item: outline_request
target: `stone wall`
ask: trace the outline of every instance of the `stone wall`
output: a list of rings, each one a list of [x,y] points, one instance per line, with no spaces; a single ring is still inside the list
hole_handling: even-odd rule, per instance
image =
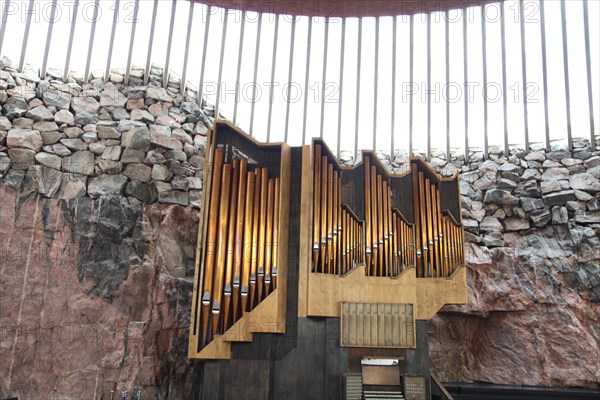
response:
[[[198,216],[207,129],[213,118],[211,107],[198,108],[192,96],[180,96],[177,79],[170,79],[167,89],[159,87],[163,70],[152,68],[150,86],[140,86],[143,73],[134,68],[129,86],[123,87],[123,75],[115,69],[108,83],[95,79],[86,85],[75,75],[65,84],[51,70],[45,81],[28,72],[19,74],[3,61],[0,72],[0,303],[0,397],[15,396],[50,399],[108,397],[111,390],[142,390],[144,398],[194,399],[198,391],[201,362],[187,359],[187,341]],[[470,304],[444,308],[429,325],[431,355],[436,373],[445,381],[480,381],[512,384],[598,387],[600,334],[600,153],[591,153],[585,141],[577,141],[573,154],[556,146],[549,154],[534,146],[533,152],[516,151],[507,159],[494,150],[486,162],[480,152],[473,152],[468,162],[456,157],[450,164],[436,157],[431,164],[445,176],[461,171]],[[392,161],[381,156],[394,171],[401,171],[407,156],[398,153]]]
[[[114,70],[109,83],[95,79],[86,85],[74,76],[66,84],[51,73],[42,81],[26,70],[22,75],[9,68],[4,58],[0,78],[0,362],[0,397],[55,399],[110,398],[110,391],[136,393],[140,390],[144,399],[190,399],[197,392],[201,374],[200,362],[186,358],[199,207],[207,130],[213,120],[211,107],[198,108],[194,98],[179,96],[179,86],[158,87],[163,71],[153,67],[150,86],[122,87],[120,71]],[[132,74],[132,83],[140,83],[140,73]]]
[[[466,306],[446,306],[431,322],[429,328],[431,357],[435,372],[443,381],[554,386],[600,387],[600,152],[591,153],[587,141],[576,140],[573,153],[558,145],[547,153],[539,148],[528,153],[518,151],[507,159],[496,154],[484,162],[479,153],[474,153],[466,166],[459,160],[450,165],[441,160],[433,160],[433,165],[441,172],[450,172],[460,167],[464,226],[465,230],[469,300]]]

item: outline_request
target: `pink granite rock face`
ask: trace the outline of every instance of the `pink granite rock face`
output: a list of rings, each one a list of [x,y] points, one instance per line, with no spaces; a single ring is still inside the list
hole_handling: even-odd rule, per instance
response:
[[[507,233],[503,239],[513,247],[486,248],[474,243],[466,243],[469,295],[468,306],[445,306],[429,324],[430,352],[434,373],[446,382],[483,382],[545,386],[570,386],[600,388],[600,283],[598,279],[600,264],[600,242],[591,227],[560,225],[533,230],[525,234]]]
[[[108,398],[111,390],[141,390],[144,398],[189,398],[199,363],[186,358],[193,269],[193,255],[197,234],[196,211],[181,206],[158,204],[146,206],[120,196],[98,199],[80,198],[69,200],[48,199],[36,194],[19,198],[11,187],[0,183],[0,258],[0,361],[0,397],[59,399]]]

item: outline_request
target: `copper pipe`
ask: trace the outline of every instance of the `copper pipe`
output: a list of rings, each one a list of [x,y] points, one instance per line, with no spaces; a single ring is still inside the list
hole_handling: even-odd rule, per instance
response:
[[[378,226],[377,211],[378,207],[377,194],[377,182],[376,167],[371,165],[371,175],[370,179],[371,187],[370,194],[371,192],[371,221],[372,233],[371,237],[372,241],[372,252],[373,260],[372,275],[376,276],[377,274],[378,258],[379,254],[378,233]]]
[[[371,194],[370,177],[370,160],[368,156],[363,156],[365,188],[364,190],[365,196],[365,212],[366,234],[366,247],[365,251],[366,257],[366,274],[370,276],[371,262],[371,257],[372,253],[371,246],[372,241],[371,238],[371,199],[370,192]]]
[[[239,185],[240,165],[239,158],[232,161],[233,171],[231,183],[231,192],[229,208],[228,235],[227,243],[226,262],[225,276],[223,292],[223,316],[222,320],[223,324],[223,331],[227,330],[229,326],[229,315],[233,285],[232,281],[234,264],[235,244],[235,236],[237,225],[237,206]]]
[[[219,331],[219,325],[222,307],[221,309],[222,292],[226,259],[229,209],[228,204],[230,197],[232,170],[231,164],[225,164],[223,168],[221,188],[219,226],[218,233],[217,256],[217,268],[214,275],[212,307],[212,330],[213,338]]]
[[[333,234],[333,165],[328,163],[327,168],[327,230],[326,228],[327,236],[327,241],[326,264],[326,273],[332,273],[332,266]]]
[[[336,169],[333,173],[333,186],[332,227],[332,263],[331,274],[338,274],[339,272],[337,262],[338,228],[338,197],[339,193],[338,188],[338,172]]]
[[[389,215],[390,217],[391,208],[389,208],[390,203],[388,196],[388,183],[386,179],[382,179],[384,184],[382,189],[383,199],[383,235],[385,252],[385,256],[383,266],[383,270],[384,276],[390,276],[391,272],[391,233]]]
[[[342,227],[340,233],[340,237],[341,243],[340,250],[341,254],[340,261],[340,274],[346,274],[346,260],[347,238],[348,229],[346,212],[343,208],[341,211],[341,219]]]
[[[397,276],[399,268],[398,267],[399,262],[398,245],[398,241],[400,237],[398,231],[398,217],[393,214],[391,215],[392,221],[392,230],[394,233],[390,241],[392,245],[391,247],[392,257],[391,255],[392,265],[392,272],[393,276]]]
[[[427,253],[427,261],[428,261],[425,265],[425,277],[431,277],[431,273],[433,260],[433,248],[432,243],[430,243],[431,234],[430,213],[430,206],[428,192],[428,185],[429,187],[428,179],[426,180],[424,172],[422,175],[423,179],[420,189],[423,194],[424,224],[425,245],[428,250]]]
[[[215,254],[217,235],[217,228],[219,221],[219,201],[224,154],[222,149],[216,148],[214,154],[212,181],[210,192],[210,206],[208,228],[208,234],[206,242],[206,257],[204,265],[204,276],[202,302],[202,343],[206,343],[210,313],[210,305],[212,294],[212,288],[215,265]]]
[[[427,279],[429,271],[429,240],[427,236],[427,205],[425,197],[425,178],[423,173],[419,171],[419,200],[421,203],[421,231],[416,233],[421,235],[421,249],[423,253],[422,277]]]
[[[257,304],[261,302],[263,298],[263,291],[265,268],[265,258],[266,232],[268,192],[268,168],[261,168],[261,184],[260,207],[260,220],[258,254],[258,277],[257,275],[258,293]]]
[[[313,247],[312,251],[313,259],[313,264],[312,268],[313,272],[317,272],[317,264],[319,259],[320,245],[320,217],[321,181],[322,180],[320,162],[321,164],[321,145],[315,145],[314,162],[314,175],[313,206]]]
[[[338,184],[337,188],[338,192],[338,201],[336,211],[337,209],[337,218],[338,236],[338,240],[337,253],[338,263],[340,262],[341,252],[342,216],[342,208],[343,204],[342,193],[342,171],[339,171],[338,178]],[[341,273],[341,269],[339,265],[337,268],[337,273]]]
[[[442,217],[440,195],[439,186],[436,185],[434,193],[436,204],[436,213],[437,239],[436,243],[438,247],[438,256],[440,268],[441,277],[445,276],[444,270],[443,259],[443,247],[442,232],[441,221]]]
[[[388,236],[389,240],[388,241],[390,248],[389,260],[390,264],[390,271],[394,270],[393,269],[394,261],[394,252],[393,254],[394,248],[393,243],[395,235],[392,220],[392,215],[393,217],[392,210],[393,206],[391,186],[391,179],[388,183],[387,189],[387,216]]]
[[[243,265],[241,289],[241,306],[243,314],[247,312],[247,307],[248,299],[251,268],[252,253],[253,249],[252,243],[253,223],[254,196],[255,190],[255,175],[252,171],[247,173],[246,186],[247,186],[245,204],[245,217],[247,222],[244,227],[243,256]]]
[[[233,275],[233,323],[236,322],[239,314],[238,307],[240,293],[241,269],[243,261],[244,231],[245,204],[246,200],[247,176],[247,160],[242,158],[240,165],[239,181],[238,183],[237,214],[235,242],[234,268]]]
[[[426,178],[424,189],[426,198],[427,210],[427,216],[428,231],[427,229],[428,237],[429,258],[430,264],[428,275],[430,277],[435,277],[435,272],[436,266],[434,234],[433,213],[433,204],[431,196],[431,180]]]
[[[446,248],[445,256],[447,268],[447,274],[450,275],[451,273],[451,261],[452,263],[451,256],[451,242],[450,244],[451,237],[451,233],[449,227],[449,221],[447,217],[444,217],[444,230],[445,250]]]
[[[383,180],[383,186],[382,190],[383,198],[383,222],[384,220],[383,232],[385,255],[383,268],[384,276],[390,276],[392,268],[391,255],[392,255],[391,250],[392,239],[391,230],[389,226],[389,219],[391,210],[390,205],[388,194],[388,182],[385,180]]]
[[[266,241],[265,248],[265,275],[264,279],[265,289],[265,298],[270,293],[271,279],[271,264],[272,250],[273,228],[273,214],[275,190],[275,184],[274,179],[268,179],[267,209]]]
[[[277,286],[277,282],[279,259],[279,255],[278,251],[279,249],[279,226],[280,220],[279,216],[280,210],[280,204],[281,200],[280,195],[280,178],[276,178],[275,181],[274,209],[273,218],[273,233],[272,256],[272,268],[271,272],[272,276],[272,288],[274,291]]]
[[[258,167],[254,172],[255,177],[254,186],[254,195],[253,206],[254,206],[253,215],[252,250],[250,281],[250,301],[249,303],[250,311],[254,308],[257,278],[257,274],[259,233],[260,209],[261,181],[261,171]]]
[[[320,205],[321,213],[321,227],[320,232],[321,236],[320,255],[320,268],[319,272],[325,273],[325,268],[327,248],[327,182],[328,178],[327,157],[322,155],[321,162],[321,207]]]
[[[439,215],[440,215],[438,198],[437,193],[437,185],[432,183],[431,190],[431,194],[434,212],[433,217],[434,240],[436,255],[436,262],[437,266],[436,271],[436,277],[443,277],[443,268],[441,258],[441,248],[439,220]]]
[[[384,232],[383,204],[383,184],[382,175],[378,174],[377,177],[377,186],[376,190],[377,200],[377,223],[378,241],[379,247],[378,251],[378,255],[377,276],[384,276],[385,253]]]
[[[418,175],[417,164],[411,163],[412,186],[413,198],[413,213],[415,228],[418,233],[420,230],[420,203],[418,187]],[[420,277],[420,268],[422,260],[422,253],[420,240],[420,236],[417,235],[415,245],[416,267],[416,273],[417,277]]]

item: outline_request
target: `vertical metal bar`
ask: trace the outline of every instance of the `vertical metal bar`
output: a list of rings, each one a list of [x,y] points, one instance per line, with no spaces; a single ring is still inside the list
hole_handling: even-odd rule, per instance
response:
[[[449,28],[449,11],[445,11],[445,50],[446,84],[446,90],[448,91],[450,80],[450,70],[449,66],[450,62],[450,51]],[[446,161],[450,161],[451,157],[450,156],[450,107],[449,94],[447,91],[446,96]]]
[[[339,93],[338,116],[338,131],[336,151],[337,151],[337,159],[340,160],[341,150],[341,130],[342,120],[343,98],[344,63],[345,55],[346,26],[346,18],[342,18],[342,26],[341,47],[340,64],[339,87]]]
[[[125,84],[128,85],[129,83],[130,74],[132,61],[133,47],[134,46],[136,29],[138,18],[139,4],[139,0],[136,0],[134,6],[133,22],[132,25],[130,39],[130,45],[128,54],[128,58],[125,76]],[[193,3],[190,3],[191,7],[190,16],[193,15]],[[182,79],[182,82],[185,82],[185,79]],[[185,70],[185,62],[184,64],[184,72]],[[187,52],[186,55],[187,58]]]
[[[239,44],[238,53],[238,60],[236,77],[235,86],[235,97],[233,117],[233,124],[236,125],[237,119],[237,112],[239,100],[240,78],[241,70],[241,66],[243,51],[244,36],[245,28],[246,15],[246,11],[242,11],[242,18],[240,30]]]
[[[229,10],[224,10],[224,16],[222,32],[221,47],[219,62],[219,69],[218,74],[217,89],[215,103],[215,111],[214,116],[215,120],[220,119],[220,99],[222,79],[222,73],[224,60],[224,56],[226,40],[228,24],[228,18]]]
[[[523,107],[524,117],[525,139],[525,148],[526,152],[529,152],[529,134],[528,111],[527,69],[526,63],[525,38],[524,10],[524,0],[519,0],[519,16],[521,36],[521,46],[522,68],[523,94]]]
[[[464,141],[465,163],[468,163],[469,159],[469,101],[467,93],[468,93],[468,62],[467,29],[467,10],[465,9],[462,14],[463,22],[463,52],[464,86],[464,116],[465,132]]]
[[[206,57],[208,44],[211,14],[212,14],[212,6],[208,6],[206,13],[206,20],[204,36],[203,51],[202,55],[201,68],[200,80],[198,88],[197,99],[198,104],[202,107],[203,93],[204,80]]]
[[[172,39],[173,35],[176,12],[177,0],[172,0],[171,18],[170,23],[168,39],[167,44],[167,49],[166,53],[164,66],[163,71],[163,86],[166,90],[168,83],[169,72],[170,60],[170,56],[172,44]]]
[[[288,71],[288,76],[286,106],[286,119],[285,126],[284,141],[288,142],[289,124],[289,119],[290,109],[291,101],[290,103],[291,89],[292,80],[293,72],[294,52],[295,46],[295,37],[296,25],[297,17],[293,15],[292,20],[290,44],[290,57]]]
[[[120,5],[120,0],[116,0],[114,6],[115,8],[113,16],[113,23],[110,40],[109,49],[104,79],[105,82],[107,82],[109,78],[110,74],[110,69],[113,50],[115,34],[118,21],[118,16]]]
[[[361,75],[362,39],[362,18],[359,18],[358,21],[359,25],[358,34],[358,41],[357,64],[357,90],[356,101],[355,124],[355,135],[354,162],[356,163],[358,155],[358,138],[359,128],[360,106],[360,97]]]
[[[427,90],[428,92],[431,91],[431,14],[427,14],[426,20],[427,26]],[[428,93],[427,102],[427,133],[426,156],[426,160],[431,161],[431,100]]]
[[[566,19],[565,0],[561,0],[561,11],[562,33],[563,58],[564,68],[564,75],[565,95],[566,105],[567,127],[567,141],[569,150],[570,152],[573,148],[571,117],[570,89],[569,80],[568,49],[567,24]]]
[[[503,115],[504,137],[504,154],[507,159],[510,155],[509,143],[508,138],[508,109],[507,98],[508,100],[507,91],[507,83],[506,60],[506,39],[505,28],[504,3],[499,3],[500,11],[501,37],[502,68],[502,84],[503,96],[502,94],[503,102]]]
[[[277,48],[279,29],[279,23],[280,15],[277,13],[275,21],[275,30],[273,42],[273,50],[271,72],[271,77],[269,91],[269,108],[268,112],[267,133],[267,142],[271,141],[270,140],[271,129],[272,115],[272,111],[274,99],[273,93],[274,93],[273,87],[274,83],[276,65],[277,53]]]
[[[251,110],[250,123],[250,127],[249,131],[251,136],[253,136],[254,115],[256,100],[256,91],[258,67],[258,61],[260,50],[260,44],[262,25],[262,13],[260,13],[259,16],[257,31],[257,35],[255,53],[255,60],[253,80],[253,91]]]
[[[487,87],[488,83],[487,78],[487,67],[486,24],[485,6],[481,6],[481,15],[482,45],[483,74],[483,86],[484,124],[484,146],[483,151],[484,159],[488,159],[488,94]]]
[[[56,16],[57,0],[53,0],[52,2],[50,18],[48,22],[48,26],[46,42],[42,64],[40,72],[40,78],[45,79],[47,64],[48,57],[54,23]],[[2,28],[4,30],[5,23]],[[1,41],[0,46],[1,48]]]
[[[590,123],[590,142],[592,151],[596,150],[595,134],[595,130],[594,111],[593,103],[592,80],[591,67],[589,27],[588,4],[588,0],[584,0],[583,3],[584,30],[585,40],[586,64],[587,78],[587,83],[588,99]]]
[[[33,7],[34,5],[34,0],[30,0],[28,8],[26,11],[27,18],[26,21],[24,34],[20,57],[19,64],[18,68],[19,72],[23,72],[24,68],[26,51],[27,50],[27,46],[31,23],[34,11]]]
[[[8,13],[11,2],[10,0],[6,0],[4,4],[4,7],[2,15],[2,26],[0,29],[0,54],[2,54],[2,47],[5,35],[6,28],[8,17]],[[53,6],[52,11],[54,14],[56,7],[56,1],[53,2],[54,8]]]
[[[378,73],[379,49],[380,27],[380,20],[378,16],[376,19],[375,46],[374,69],[374,98],[373,105],[374,109],[373,118],[373,130],[372,147],[373,151],[377,151],[377,145],[376,141],[377,135],[377,129],[378,103]]]
[[[540,21],[542,52],[543,83],[544,99],[545,130],[545,143],[546,151],[550,151],[550,132],[549,121],[548,98],[547,66],[546,48],[545,25],[545,20],[544,1],[539,1],[540,9]]]
[[[66,82],[68,77],[69,67],[72,48],[73,40],[77,19],[79,4],[79,0],[76,0],[74,5],[71,25],[71,29],[69,39],[67,50],[65,65],[63,76],[63,81]]]
[[[325,30],[324,43],[323,60],[323,64],[321,88],[321,99],[320,97],[321,105],[321,111],[320,132],[320,138],[323,138],[324,129],[325,107],[325,101],[326,79],[328,56],[329,28],[329,16],[325,20]]]
[[[95,36],[96,24],[98,17],[99,4],[99,0],[95,0],[94,7],[94,11],[91,29],[89,42],[88,47],[88,51],[85,70],[84,75],[84,81],[86,84],[89,80],[90,67],[94,41]]]
[[[180,88],[180,94],[182,97],[185,96],[185,91],[187,84],[187,70],[189,55],[189,51],[191,40],[191,34],[193,21],[194,7],[195,3],[190,1],[190,7],[189,11],[188,20],[186,40],[184,57],[182,74]],[[235,125],[235,119],[234,122]]]
[[[393,27],[392,50],[392,88],[391,111],[391,130],[390,153],[390,161],[394,162],[395,156],[395,121],[396,99],[396,72],[397,50],[397,21],[398,17],[396,15],[393,19]]]
[[[410,85],[414,85],[414,15],[411,14],[409,20],[410,37],[409,44],[409,81]],[[411,156],[413,155],[413,134],[414,112],[414,106],[413,93],[409,97],[409,142],[408,155]]]
[[[154,0],[154,4],[152,17],[152,21],[150,27],[150,34],[148,44],[148,50],[147,54],[146,67],[144,73],[144,85],[148,85],[150,73],[151,63],[152,49],[155,30],[157,11],[158,4],[158,0]]]
[[[309,17],[308,23],[307,44],[307,56],[305,77],[304,98],[304,113],[303,118],[302,141],[302,145],[305,145],[306,136],[307,113],[308,105],[308,98],[309,78],[311,54],[312,30],[313,18]]]

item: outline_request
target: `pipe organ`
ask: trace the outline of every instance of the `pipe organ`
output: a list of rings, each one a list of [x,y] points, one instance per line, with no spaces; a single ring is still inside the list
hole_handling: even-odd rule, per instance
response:
[[[362,262],[363,225],[349,205],[343,204],[342,195],[342,170],[337,161],[333,160],[331,154],[322,153],[322,145],[317,143],[314,147],[315,165],[314,169],[313,224],[313,246],[312,250],[313,272],[342,275],[348,272]]]
[[[248,169],[248,158],[235,158],[228,163],[224,163],[224,149],[216,148],[212,172],[212,186],[210,190],[210,211],[208,223],[207,249],[204,261],[205,273],[202,285],[202,343],[206,342],[211,325],[211,335],[221,334],[234,324],[242,315],[250,311],[277,287],[277,253],[280,193],[280,179],[271,177],[267,168]]]
[[[415,321],[429,319],[445,304],[459,304],[466,302],[466,284],[458,175],[444,179],[419,158],[410,158],[410,170],[402,174],[391,174],[372,151],[364,151],[358,163],[350,167],[340,165],[324,141],[315,138],[310,145],[294,148],[284,144],[262,144],[225,122],[218,121],[208,138],[190,326],[189,355],[195,358],[231,358],[237,342],[253,342],[255,333],[284,334],[291,321],[307,318],[332,317],[339,318],[343,346],[357,347],[407,348],[416,346]]]

